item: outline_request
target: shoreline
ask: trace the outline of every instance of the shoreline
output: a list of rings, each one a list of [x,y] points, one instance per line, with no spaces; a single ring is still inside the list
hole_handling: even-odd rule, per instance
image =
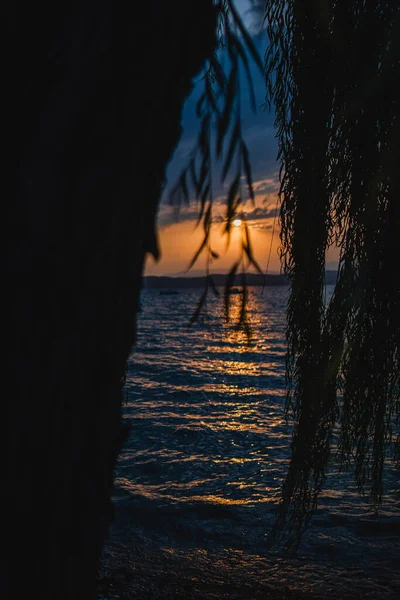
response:
[[[129,549],[128,555],[121,555],[115,546],[110,555],[110,547],[106,550],[99,578],[98,600],[229,600],[243,599],[284,600],[304,600],[311,597],[316,600],[324,596],[306,594],[285,584],[279,585],[276,581],[268,583],[268,575],[264,569],[259,569],[258,576],[253,570],[260,557],[247,557],[249,562],[242,563],[239,556],[232,560],[231,552],[224,553],[202,549],[198,549],[198,553],[185,555],[185,551],[172,548],[152,548],[142,544],[136,544]],[[252,569],[249,564],[255,558]]]
[[[345,557],[346,548],[330,544],[321,545],[322,538],[316,538],[316,529],[312,525],[305,535],[308,539],[307,546],[318,544],[319,549],[314,556],[301,548],[294,558],[245,548],[239,549],[229,545],[224,546],[218,542],[203,544],[190,540],[177,539],[179,535],[163,535],[158,530],[151,532],[140,519],[140,508],[134,515],[125,509],[119,510],[116,504],[116,516],[103,552],[98,583],[98,600],[323,600],[393,600],[400,595],[400,574],[397,567],[400,547],[398,527],[389,532],[369,532],[376,540],[375,552],[365,564],[356,555]]]

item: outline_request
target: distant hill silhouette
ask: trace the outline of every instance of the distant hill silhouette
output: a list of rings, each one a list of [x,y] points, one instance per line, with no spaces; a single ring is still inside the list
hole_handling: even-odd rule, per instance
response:
[[[145,276],[143,287],[147,289],[185,288],[200,288],[204,286],[205,280],[205,276],[201,277],[180,277],[158,276]],[[261,274],[247,274],[247,284],[250,286],[284,286],[289,284],[289,280],[285,275],[281,274],[259,275]],[[213,277],[216,286],[224,286],[226,282],[227,274],[215,274]],[[326,283],[329,285],[335,284],[337,275],[336,271],[326,271]],[[241,285],[241,276],[237,275],[233,285]]]

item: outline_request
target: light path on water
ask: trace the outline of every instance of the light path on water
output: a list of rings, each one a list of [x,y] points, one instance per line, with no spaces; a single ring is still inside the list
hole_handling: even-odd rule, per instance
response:
[[[249,309],[253,334],[251,344],[225,322],[222,301],[210,300],[205,321],[188,328],[188,321],[202,290],[181,290],[175,295],[160,295],[159,290],[144,290],[138,324],[138,340],[130,360],[126,386],[127,398],[124,414],[133,428],[118,463],[115,496],[117,512],[135,540],[177,555],[194,556],[221,552],[231,564],[248,562],[248,570],[259,561],[268,561],[265,550],[265,537],[271,526],[289,456],[291,430],[284,417],[285,309],[288,291],[286,287],[267,287],[262,295],[260,287],[250,289]],[[280,577],[305,591],[320,589],[337,594],[334,579],[340,578],[342,592],[351,594],[353,589],[372,590],[382,598],[390,598],[398,582],[398,559],[400,552],[397,473],[389,471],[386,481],[388,494],[379,517],[373,514],[366,498],[361,500],[349,474],[342,474],[333,463],[320,506],[302,543],[295,562],[278,563]],[[232,294],[233,315],[239,310],[241,295]],[[268,562],[271,578],[279,576],[273,563]],[[303,566],[300,577],[298,571],[299,559]]]

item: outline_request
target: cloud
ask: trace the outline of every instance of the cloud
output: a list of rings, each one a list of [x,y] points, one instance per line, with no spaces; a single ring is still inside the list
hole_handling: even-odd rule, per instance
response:
[[[256,181],[253,183],[253,187],[255,195],[263,194],[277,194],[279,190],[279,186],[278,175],[274,173],[274,176]]]
[[[158,215],[158,225],[160,228],[164,228],[180,222],[192,221],[194,225],[197,221],[199,216],[199,210],[196,202],[192,202],[189,206],[185,205],[180,207],[174,206],[167,204],[161,204]]]
[[[269,207],[257,207],[252,210],[253,211],[247,212],[247,210],[244,214],[247,222],[253,221],[257,221],[263,219],[263,220],[276,217],[275,216],[276,211],[275,206],[271,208]]]
[[[265,11],[265,0],[236,0],[235,3],[237,9],[241,15],[244,22],[249,29],[252,34],[260,32],[263,28],[263,22]]]
[[[272,229],[275,218],[276,219],[278,210],[277,199],[277,194],[272,194],[272,193],[265,196],[260,206],[256,206],[253,210],[245,211],[244,215],[247,223],[251,229],[254,229],[267,231]]]
[[[247,202],[243,211],[243,216],[250,227],[261,230],[268,230],[272,228],[272,224],[277,212],[277,194],[278,184],[275,178],[267,178],[254,183],[256,202],[255,206]],[[179,207],[168,204],[162,204],[159,211],[158,220],[158,226],[163,229],[178,223],[191,223],[194,227],[199,218],[200,206],[195,200],[191,204]],[[213,209],[213,224],[220,224],[226,222],[226,197],[223,194],[214,200]]]

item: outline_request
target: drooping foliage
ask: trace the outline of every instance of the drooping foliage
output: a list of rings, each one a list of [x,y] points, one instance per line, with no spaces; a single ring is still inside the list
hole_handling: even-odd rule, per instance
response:
[[[206,258],[206,285],[195,311],[190,320],[192,324],[204,309],[209,291],[219,294],[210,271],[210,263],[218,258],[218,254],[213,250],[211,242],[211,231],[214,220],[213,211],[217,177],[227,186],[225,201],[226,207],[223,232],[229,244],[233,219],[240,217],[242,221],[242,235],[239,255],[233,265],[227,278],[224,297],[225,313],[229,319],[230,296],[229,292],[240,270],[243,290],[241,308],[237,325],[250,335],[247,313],[247,299],[246,268],[250,265],[262,273],[253,253],[249,230],[242,210],[247,199],[254,203],[254,194],[250,159],[248,149],[242,134],[241,93],[242,81],[246,78],[251,107],[256,111],[256,103],[250,68],[250,61],[254,62],[262,74],[263,64],[255,45],[232,0],[215,0],[214,4],[217,15],[217,37],[219,44],[207,61],[203,77],[203,90],[196,106],[196,114],[200,121],[198,139],[170,195],[170,201],[178,205],[189,202],[191,190],[198,201],[198,225],[202,225],[204,232],[201,244],[193,256],[189,270],[203,254]],[[219,171],[215,166],[219,161],[222,167]]]
[[[282,531],[288,534],[289,545],[295,548],[315,506],[324,481],[333,445],[337,446],[343,466],[354,465],[354,477],[361,492],[368,486],[373,505],[378,506],[382,498],[384,462],[388,454],[399,463],[400,369],[400,281],[396,267],[400,254],[400,182],[398,162],[400,156],[399,95],[396,79],[400,74],[400,5],[390,0],[312,0],[266,0],[265,19],[270,44],[266,54],[267,99],[274,104],[281,166],[281,255],[284,272],[290,277],[291,286],[287,317],[287,409],[295,421],[290,467],[283,488],[283,498],[273,540],[281,539]],[[327,249],[336,244],[340,253],[337,282],[330,304],[325,305],[324,280]]]
[[[332,448],[336,448],[343,468],[354,468],[354,477],[361,493],[368,487],[373,506],[377,507],[382,499],[384,463],[390,457],[399,464],[400,378],[399,352],[400,338],[400,282],[395,266],[400,254],[400,180],[396,167],[400,156],[399,97],[396,81],[400,73],[400,6],[390,0],[266,0],[264,7],[269,44],[265,59],[267,104],[275,109],[279,145],[281,213],[281,265],[291,284],[287,313],[286,410],[294,421],[291,459],[276,525],[271,535],[271,543],[285,542],[288,548],[295,549],[315,508],[325,480]],[[216,52],[210,59],[204,79],[204,92],[196,108],[201,121],[198,143],[172,194],[189,200],[188,183],[192,185],[199,202],[199,223],[203,224],[205,234],[192,265],[203,251],[207,252],[207,285],[192,320],[196,319],[206,301],[208,290],[214,288],[208,265],[215,257],[210,244],[213,203],[213,158],[222,159],[222,179],[232,176],[226,199],[226,231],[228,238],[232,220],[241,212],[244,200],[241,184],[244,175],[248,185],[248,197],[253,198],[251,167],[240,123],[240,61],[250,81],[247,55],[258,56],[231,0],[216,0],[220,46],[225,48],[231,67],[227,75]],[[326,305],[325,275],[327,250],[335,245],[339,255],[337,283],[331,301]],[[247,227],[242,242],[242,258],[234,264],[226,282],[225,306],[229,313],[229,291],[243,258],[256,267]],[[243,302],[239,326],[246,326],[246,293]]]

